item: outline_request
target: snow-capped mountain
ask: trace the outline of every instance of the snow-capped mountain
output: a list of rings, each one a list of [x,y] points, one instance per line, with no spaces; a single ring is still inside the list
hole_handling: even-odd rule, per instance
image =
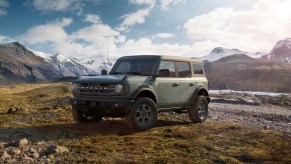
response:
[[[270,52],[261,58],[264,59],[266,61],[271,61],[279,63],[287,63],[291,64],[291,38],[286,38],[286,39],[278,41]]]
[[[56,74],[62,77],[73,76],[80,76],[84,75],[97,74],[95,71],[90,69],[78,62],[72,58],[67,58],[62,54],[57,54],[46,58],[46,60],[50,63]]]
[[[202,57],[202,60],[207,60],[208,62],[212,62],[216,60],[220,59],[224,57],[230,56],[236,54],[245,54],[249,56],[250,54],[248,52],[242,51],[238,49],[229,49],[221,47],[217,47],[213,49],[210,53],[211,54],[205,55],[207,56]]]
[[[89,69],[93,70],[99,74],[100,74],[101,70],[104,69],[108,71],[110,71],[114,64],[118,58],[119,57],[107,57],[104,55],[96,55],[98,56],[85,57],[79,58],[75,58],[77,57],[71,58],[71,59],[81,64]]]

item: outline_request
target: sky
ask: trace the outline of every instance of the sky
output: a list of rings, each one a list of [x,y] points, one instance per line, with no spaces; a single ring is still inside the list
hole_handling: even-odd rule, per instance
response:
[[[5,43],[17,41],[24,45],[37,54],[46,56],[61,53],[68,57],[84,57],[108,54],[114,56],[145,54],[163,54],[180,56],[197,57],[209,54],[214,47],[235,48],[250,52],[269,52],[277,41],[291,36],[291,0],[285,0],[164,0],[0,0],[0,43]]]

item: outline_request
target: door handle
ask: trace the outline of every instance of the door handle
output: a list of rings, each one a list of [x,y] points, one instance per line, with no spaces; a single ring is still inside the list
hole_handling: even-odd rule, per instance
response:
[[[193,86],[197,83],[194,82],[192,83],[190,83],[189,86]]]
[[[181,84],[177,82],[176,81],[173,85],[173,86],[177,86]]]

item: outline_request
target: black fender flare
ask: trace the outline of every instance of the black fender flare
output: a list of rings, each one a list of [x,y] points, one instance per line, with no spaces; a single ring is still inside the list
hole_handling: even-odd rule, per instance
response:
[[[202,92],[203,94],[203,96],[204,94],[207,100],[209,104],[210,103],[210,99],[209,94],[207,90],[203,85],[198,85],[200,86],[197,86],[193,94],[192,93],[191,103],[194,103],[195,100],[199,94],[199,92]]]
[[[156,104],[157,102],[157,96],[155,92],[153,92],[153,90],[150,86],[146,85],[143,85],[139,87],[130,95],[129,99],[132,100],[136,99],[141,92],[146,91],[151,92],[153,94],[154,98],[153,102],[154,101]]]

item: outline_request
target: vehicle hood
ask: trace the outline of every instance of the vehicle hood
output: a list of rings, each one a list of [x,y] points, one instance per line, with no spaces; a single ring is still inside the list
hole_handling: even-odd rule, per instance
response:
[[[126,77],[127,76],[119,75],[113,75],[115,76],[109,75],[103,75],[99,76],[84,76],[80,77],[74,81],[77,83],[121,83]]]

